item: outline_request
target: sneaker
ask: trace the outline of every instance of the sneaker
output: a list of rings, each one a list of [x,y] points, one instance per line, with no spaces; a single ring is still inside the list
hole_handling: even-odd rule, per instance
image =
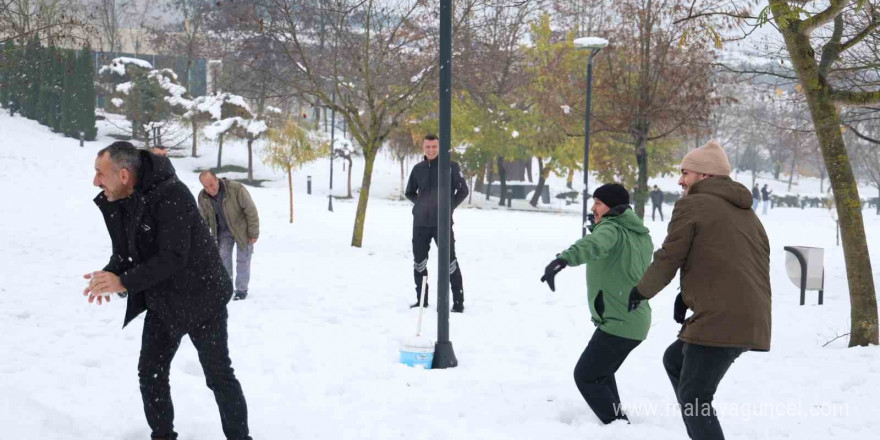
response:
[[[243,300],[246,299],[248,292],[246,291],[240,291],[236,290],[234,293],[233,301]]]
[[[411,305],[410,304],[410,308],[417,308],[420,306],[420,302],[418,301]],[[429,305],[426,299],[424,306],[426,309]]]
[[[464,308],[463,303],[464,302],[454,302],[451,311],[455,313],[463,313]]]

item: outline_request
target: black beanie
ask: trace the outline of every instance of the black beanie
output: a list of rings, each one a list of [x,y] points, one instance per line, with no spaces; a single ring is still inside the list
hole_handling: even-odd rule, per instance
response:
[[[629,193],[625,187],[616,183],[611,183],[600,186],[593,192],[593,198],[599,200],[610,208],[622,205],[629,205],[630,201]]]

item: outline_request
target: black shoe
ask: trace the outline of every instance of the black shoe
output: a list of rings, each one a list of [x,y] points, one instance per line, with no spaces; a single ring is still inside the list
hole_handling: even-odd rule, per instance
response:
[[[420,306],[420,302],[418,301],[411,305],[410,304],[410,308],[417,308]],[[425,308],[429,307],[427,306],[429,305],[427,301],[426,301],[424,305]]]
[[[233,301],[243,300],[246,299],[248,292],[246,291],[240,291],[236,290],[234,293]]]
[[[464,308],[463,303],[464,302],[454,302],[451,311],[455,313],[463,313]]]

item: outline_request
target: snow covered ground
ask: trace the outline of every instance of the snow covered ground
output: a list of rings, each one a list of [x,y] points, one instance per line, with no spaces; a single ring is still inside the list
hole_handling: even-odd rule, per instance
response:
[[[262,234],[254,255],[251,294],[246,301],[229,304],[231,357],[249,403],[252,434],[255,439],[619,439],[623,438],[680,439],[686,435],[660,360],[665,347],[674,340],[678,327],[671,318],[675,283],[653,300],[654,323],[648,340],[635,350],[619,372],[617,383],[633,424],[602,426],[577,393],[571,370],[593,331],[585,301],[584,268],[567,269],[558,276],[556,294],[538,281],[545,265],[579,236],[579,216],[466,208],[456,211],[457,249],[465,279],[466,313],[451,317],[451,336],[460,367],[435,372],[411,369],[397,363],[399,344],[415,334],[416,312],[406,307],[412,300],[409,204],[391,200],[399,184],[399,166],[384,158],[377,166],[363,249],[349,248],[355,201],[334,200],[335,213],[326,211],[329,163],[322,160],[296,173],[296,223],[288,224],[286,179],[257,163],[256,178],[274,179],[262,188],[249,189],[260,210]],[[125,303],[118,299],[105,306],[89,305],[82,295],[82,274],[103,267],[111,247],[101,216],[91,200],[99,191],[91,185],[95,152],[111,142],[103,123],[99,140],[80,148],[77,141],[52,134],[34,121],[0,115],[0,200],[4,205],[0,241],[3,245],[0,290],[0,439],[148,439],[136,377],[142,317],[120,331]],[[880,352],[877,347],[848,349],[844,339],[822,346],[836,335],[849,332],[849,305],[842,252],[835,244],[834,223],[824,209],[776,209],[763,219],[772,244],[773,339],[770,353],[746,353],[734,364],[715,398],[728,439],[868,439],[880,429]],[[173,364],[171,377],[178,431],[185,440],[222,439],[219,418],[192,345],[185,339]],[[816,292],[808,293],[808,306],[798,306],[798,292],[784,274],[785,245],[820,246],[826,248],[826,305],[816,306]],[[217,149],[204,142],[201,157],[173,159],[179,176],[195,192],[200,188],[194,168],[214,165]],[[880,218],[865,210],[869,243],[876,267],[880,252]],[[225,147],[225,163],[246,164],[242,146]],[[647,221],[657,246],[663,241],[666,223]],[[346,178],[337,160],[334,194],[342,194]],[[306,175],[314,176],[315,195],[305,195]],[[436,316],[428,313],[428,335],[436,334]],[[359,186],[362,163],[355,162],[354,181]],[[436,274],[436,256],[432,250],[430,271]],[[665,189],[675,184],[671,178],[662,182]]]

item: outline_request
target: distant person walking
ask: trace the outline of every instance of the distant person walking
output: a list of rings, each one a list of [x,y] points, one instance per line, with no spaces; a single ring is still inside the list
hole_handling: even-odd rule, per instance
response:
[[[255,244],[259,236],[259,218],[257,209],[247,189],[240,183],[224,178],[220,179],[211,171],[205,171],[200,174],[199,179],[204,188],[198,195],[198,203],[199,211],[206,221],[212,234],[217,240],[221,258],[224,266],[235,283],[235,295],[233,300],[243,300],[247,298],[251,269],[251,261]],[[236,255],[235,272],[233,272],[232,253],[236,246]]]
[[[664,194],[657,185],[654,185],[653,189],[650,193],[653,208],[652,209],[652,221],[656,220],[655,215],[656,211],[660,213],[661,221],[664,221],[662,206],[664,199]]]
[[[757,183],[753,185],[752,192],[752,209],[753,211],[757,211],[761,201],[761,193],[758,185]]]
[[[769,189],[767,183],[761,188],[761,193],[763,201],[762,211],[762,215],[766,215],[768,212],[768,206],[770,203],[772,191],[773,190]]]

